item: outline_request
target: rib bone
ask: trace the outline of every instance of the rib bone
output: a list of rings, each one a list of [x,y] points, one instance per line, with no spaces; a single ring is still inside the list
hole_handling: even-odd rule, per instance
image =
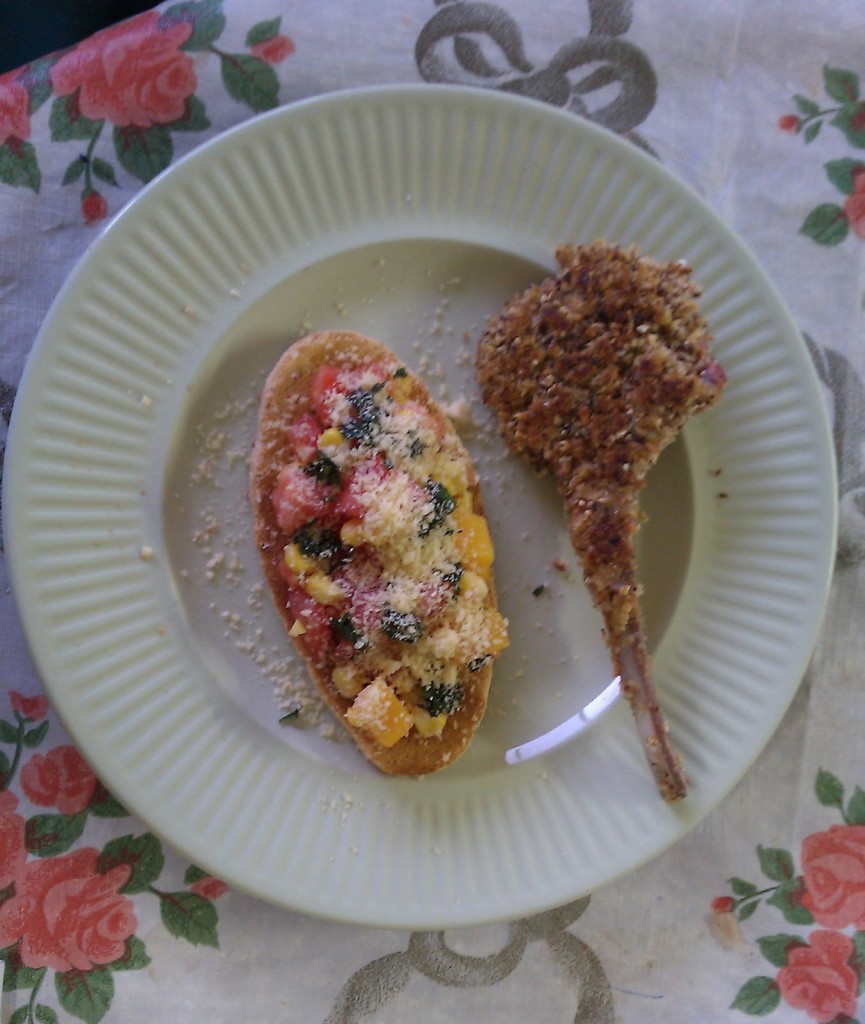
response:
[[[484,400],[496,411],[500,431],[507,444],[539,471],[552,471],[565,504],[571,541],[581,560],[586,584],[604,619],[606,641],[660,792],[669,801],[683,798],[688,788],[683,768],[667,737],[667,726],[652,682],[640,607],[634,540],[641,520],[638,499],[649,469],[691,416],[717,401],[726,378],[709,351],[709,333],[695,301],[700,292],[683,263],[660,264],[629,249],[596,242],[586,247],[561,247],[556,254],[561,273],[511,299],[490,322],[478,348],[477,371]]]

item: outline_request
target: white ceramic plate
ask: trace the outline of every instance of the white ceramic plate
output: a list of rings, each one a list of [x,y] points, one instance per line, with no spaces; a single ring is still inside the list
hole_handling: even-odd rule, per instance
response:
[[[699,199],[634,147],[568,114],[526,100],[480,91],[423,86],[338,94],[275,111],[206,144],[142,192],[89,251],[57,300],[35,346],[16,402],[4,486],[7,557],[28,640],[54,706],[100,776],[124,804],[196,863],[231,883],[282,905],[337,919],[419,929],[523,916],[584,894],[653,856],[683,835],[730,790],[775,729],[804,671],[824,604],[834,547],[835,488],[826,416],[805,349],[780,300],[750,255]],[[500,594],[514,643],[497,668],[493,703],[468,755],[449,770],[421,781],[386,778],[367,766],[349,743],[329,736],[262,587],[245,502],[246,455],[261,377],[286,345],[307,329],[353,327],[386,341],[447,398],[468,400],[480,425],[471,441],[492,513]],[[730,384],[719,407],[695,420],[651,476],[641,553],[657,683],[693,785],[687,801],[670,808],[655,793],[626,707],[620,705],[566,748],[521,766],[506,767],[503,752],[566,719],[610,682],[599,623],[580,582],[553,492],[505,454],[475,396],[471,358],[482,323],[506,296],[552,267],[555,244],[601,236],[693,265]],[[280,725],[274,684],[290,677],[286,700],[304,704],[297,721]],[[572,566],[564,575],[551,567],[558,557]]]

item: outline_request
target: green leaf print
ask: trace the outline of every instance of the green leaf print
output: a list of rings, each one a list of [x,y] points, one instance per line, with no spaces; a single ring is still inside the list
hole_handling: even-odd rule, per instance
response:
[[[35,1007],[34,1020],[40,1024],[58,1024],[58,1017],[53,1009],[43,1004],[39,1004]]]
[[[129,865],[132,869],[132,874],[120,890],[127,895],[147,891],[164,869],[164,856],[160,841],[151,833],[145,833],[139,836],[127,835],[107,842],[100,855],[96,867],[102,874],[119,865]]]
[[[126,817],[130,814],[123,805],[106,789],[102,783],[98,781],[87,810],[97,818],[115,818]]]
[[[735,877],[728,880],[734,895],[741,897],[748,897],[754,895],[758,890],[756,885],[740,878]]]
[[[844,107],[831,119],[830,123],[841,130],[850,144],[858,148],[865,148],[865,104],[858,103],[850,107]]]
[[[40,814],[29,819],[25,826],[25,847],[32,855],[42,858],[56,856],[67,851],[82,834],[87,820],[86,811],[72,816],[60,814]]]
[[[829,96],[843,104],[853,103],[859,99],[859,77],[853,72],[845,69],[832,67],[824,64],[823,71],[823,78],[825,90]]]
[[[217,932],[218,916],[212,902],[193,893],[182,891],[181,892],[159,893],[162,920],[167,930],[173,935],[186,940],[195,945],[205,945],[219,948]]]
[[[108,969],[112,971],[121,971],[142,969],[150,964],[151,959],[147,953],[144,942],[136,936],[132,936],[127,941],[127,945],[123,956],[117,960],[107,965]]]
[[[192,94],[186,101],[186,107],[183,116],[168,126],[173,131],[204,131],[212,125],[207,116],[204,103]]]
[[[11,744],[16,744],[18,741],[18,727],[6,720],[0,720],[0,742]]]
[[[169,166],[173,157],[173,145],[170,132],[164,125],[153,125],[147,129],[130,125],[123,127],[115,127],[113,133],[114,145],[119,162],[127,172],[146,184]]]
[[[832,772],[820,768],[815,781],[815,795],[822,806],[842,808],[844,799],[844,785]]]
[[[791,949],[807,945],[801,937],[790,934],[780,933],[775,935],[765,936],[758,939],[758,945],[763,955],[772,965],[780,968],[787,965],[790,951]]]
[[[58,998],[63,1009],[82,1020],[87,1024],[96,1024],[104,1018],[110,1007],[114,993],[114,983],[111,973],[103,968],[95,967],[86,972],[75,969],[55,974],[55,982]]]
[[[801,95],[794,95],[793,100],[799,113],[805,117],[812,117],[820,114],[820,108],[818,104],[812,100]]]
[[[854,179],[856,172],[865,172],[865,165],[862,161],[849,158],[828,161],[824,166],[828,177],[831,183],[842,192],[847,195],[853,194],[855,188]]]
[[[808,125],[803,134],[804,140],[806,144],[813,142],[821,131],[823,121],[816,121]]]
[[[766,848],[758,845],[757,851],[761,869],[767,877],[775,881],[784,882],[794,877],[795,869],[791,855],[785,850],[778,848]]]
[[[49,724],[47,719],[34,728],[26,732],[23,737],[23,745],[29,748],[34,748],[40,745],[48,732]]]
[[[208,873],[202,869],[194,865],[190,865],[187,869],[184,875],[184,883],[190,885],[204,878],[208,877]]]
[[[858,992],[861,996],[865,990],[865,932],[861,931],[856,931],[852,937],[855,950],[849,961],[849,964],[856,974],[859,980]]]
[[[159,20],[159,28],[163,30],[179,23],[188,23],[192,25],[192,35],[182,44],[181,49],[188,51],[204,50],[213,45],[224,30],[226,22],[222,9],[221,0],[190,0],[173,6],[164,11]]]
[[[248,32],[245,40],[247,47],[251,47],[275,37],[279,32],[281,21],[281,15],[273,19],[260,22],[251,27]]]
[[[116,187],[118,184],[113,166],[108,162],[101,158],[96,157],[91,160],[90,166],[94,177],[108,184]]]
[[[3,981],[3,990],[7,991],[24,989],[29,990],[34,988],[42,979],[46,972],[46,968],[29,968],[21,962],[19,949],[17,945],[3,951],[1,958],[5,960],[6,966]]]
[[[798,877],[778,886],[774,893],[767,899],[767,903],[781,910],[784,917],[790,924],[807,925],[813,923],[813,916],[802,904],[802,898],[806,890],[802,878]]]
[[[69,95],[56,97],[52,104],[49,119],[49,125],[52,141],[88,140],[101,129],[103,122],[90,120],[81,113],[78,103],[78,91]]]
[[[833,246],[841,243],[847,236],[849,229],[849,225],[841,207],[836,204],[824,203],[814,208],[807,216],[799,231],[819,244],[826,246]]]
[[[846,823],[852,825],[860,825],[865,824],[865,792],[857,785],[847,805],[845,816]]]
[[[222,81],[232,98],[246,105],[255,112],[259,112],[275,108],[278,104],[277,96],[279,87],[278,78],[273,68],[263,60],[246,54],[220,54]]]
[[[744,904],[737,913],[737,917],[740,922],[749,919],[756,911],[760,903],[759,899],[752,902]]]
[[[731,1006],[732,1009],[737,1009],[747,1014],[764,1016],[773,1011],[778,1005],[780,1001],[780,992],[776,983],[771,977],[759,976],[751,979],[743,985]]]
[[[85,167],[85,162],[81,157],[77,157],[69,164],[67,168],[61,183],[63,185],[67,185],[75,182],[83,175]]]

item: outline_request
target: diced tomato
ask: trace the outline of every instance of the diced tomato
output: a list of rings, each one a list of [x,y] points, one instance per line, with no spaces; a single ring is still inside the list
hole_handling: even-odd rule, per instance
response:
[[[332,425],[331,414],[329,406],[329,399],[333,392],[346,394],[349,389],[340,383],[341,373],[340,369],[334,365],[326,364],[319,367],[314,375],[310,390],[310,396],[319,421],[326,426]]]
[[[376,454],[355,464],[346,475],[343,488],[334,505],[334,512],[340,522],[350,519],[362,519],[368,505],[361,500],[361,495],[382,483],[391,471],[380,452]]]
[[[417,612],[423,620],[429,623],[438,617],[450,601],[452,593],[449,587],[445,584],[435,580],[425,580],[421,585],[417,608]]]
[[[413,428],[416,433],[423,433],[427,432],[440,441],[442,437],[443,427],[441,422],[424,404],[411,400],[401,403],[396,409],[394,414],[397,418],[406,428]]]
[[[354,590],[351,595],[351,619],[365,635],[370,635],[380,628],[384,602],[384,586],[377,589],[367,587]]]
[[[375,362],[364,366],[353,368],[342,368],[329,364],[325,364],[317,369],[310,388],[310,397],[318,419],[325,426],[335,425],[332,420],[330,404],[334,393],[346,395],[361,387],[364,382],[386,381],[390,375],[390,370],[387,364],[380,362]]]
[[[322,430],[320,422],[310,413],[304,413],[300,418],[288,427],[286,432],[296,458],[300,462],[306,464],[312,460],[317,450],[317,443]]]
[[[323,516],[330,507],[329,499],[333,494],[333,488],[304,472],[301,466],[296,463],[289,463],[280,471],[271,499],[280,528],[291,537],[301,527]]]
[[[369,634],[379,627],[386,583],[383,578],[381,565],[372,548],[359,548],[354,551],[353,557],[334,572],[334,579],[349,596],[349,613],[353,624],[363,634]]]
[[[354,645],[347,640],[341,639],[336,644],[332,651],[333,661],[337,664],[345,664],[355,658],[357,653]]]
[[[315,662],[323,662],[332,643],[331,619],[336,613],[336,609],[331,609],[319,604],[300,587],[289,583],[287,607],[294,618],[302,624],[305,631],[297,636],[308,657]]]

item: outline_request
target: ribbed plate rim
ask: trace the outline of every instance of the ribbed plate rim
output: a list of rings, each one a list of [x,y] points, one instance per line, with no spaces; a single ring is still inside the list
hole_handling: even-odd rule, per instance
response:
[[[694,826],[740,778],[774,730],[792,698],[816,638],[818,623],[827,600],[834,549],[837,513],[830,430],[818,386],[802,340],[777,291],[740,240],[715,215],[701,198],[647,155],[603,129],[561,111],[527,99],[459,86],[378,86],[307,99],[246,122],[202,145],[145,188],[89,247],[52,306],[40,332],[23,375],[12,420],[4,476],[4,534],[7,563],[26,638],[53,705],[69,731],[110,787],[116,781],[118,796],[135,811],[137,786],[104,760],[97,741],[87,731],[72,697],[64,692],[62,681],[52,676],[40,645],[45,639],[38,613],[39,597],[30,593],[26,563],[16,555],[30,527],[24,516],[28,469],[21,454],[27,432],[32,426],[27,399],[51,365],[60,316],[76,303],[76,291],[111,239],[119,243],[187,175],[215,163],[246,136],[252,142],[283,121],[312,113],[325,119],[354,104],[371,103],[409,111],[421,109],[465,110],[482,119],[507,110],[528,126],[544,121],[566,134],[587,140],[653,179],[661,179],[678,201],[707,220],[738,262],[755,281],[767,314],[783,336],[787,355],[797,361],[799,383],[811,397],[812,441],[824,454],[821,547],[810,610],[819,612],[802,625],[802,641],[782,694],[765,718],[762,741],[732,768],[710,800],[670,813],[659,804],[658,814],[674,814],[660,840],[636,852],[625,869],[629,870],[660,852]],[[494,892],[467,909],[402,894],[399,907],[331,906],[325,893],[293,893],[290,888],[250,882],[242,867],[221,872],[231,883],[291,908],[329,918],[367,924],[420,928],[465,925],[522,915],[575,898],[587,891],[585,879],[576,887],[560,884],[556,891],[509,897]],[[212,859],[181,829],[161,821],[158,831],[192,859],[206,865]],[[593,889],[614,877],[599,868],[590,880]]]

